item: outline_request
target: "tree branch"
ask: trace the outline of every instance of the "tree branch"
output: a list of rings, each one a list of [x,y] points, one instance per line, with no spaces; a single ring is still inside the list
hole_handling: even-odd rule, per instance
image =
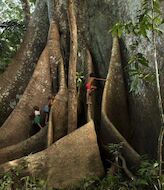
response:
[[[30,8],[29,1],[27,0],[20,0],[22,4],[22,8],[24,13],[25,19],[25,25],[27,26],[30,20]]]
[[[75,14],[74,1],[72,0],[68,0],[68,16],[70,32],[70,53],[69,64],[69,68],[68,87],[68,133],[69,133],[73,131],[77,128],[77,102],[76,77],[76,72],[77,54],[77,29],[76,18]]]
[[[119,155],[119,157],[122,162],[122,167],[127,175],[131,180],[134,180],[135,178],[131,171],[127,168],[126,162],[123,156],[121,155]]]

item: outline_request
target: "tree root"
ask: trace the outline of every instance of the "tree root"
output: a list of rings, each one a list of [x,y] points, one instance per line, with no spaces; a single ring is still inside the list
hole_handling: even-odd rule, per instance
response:
[[[82,127],[78,129],[70,134],[59,140],[48,148],[38,153],[17,160],[11,161],[0,166],[0,173],[8,171],[14,167],[22,167],[22,176],[30,175],[38,177],[43,177],[47,182],[48,188],[65,188],[72,185],[85,178],[91,176],[96,176],[101,177],[104,175],[104,171],[100,156],[100,155],[97,143],[97,139],[94,127],[93,120]]]
[[[53,51],[50,47],[50,52],[53,52],[53,55],[56,62],[55,64],[58,66],[59,70],[58,74],[59,82],[58,87],[59,85],[59,90],[57,94],[54,99],[49,118],[48,133],[47,146],[50,146],[51,144],[67,134],[67,114],[68,114],[67,110],[67,106],[68,96],[66,83],[65,78],[64,66],[63,59],[61,54],[60,45],[60,38],[58,29],[57,25],[55,21],[54,20],[51,24],[50,29],[52,34],[51,35],[51,39],[53,42]]]
[[[48,53],[47,48],[45,48],[39,60],[33,75],[24,93],[19,102],[14,110],[10,115],[3,125],[0,129],[0,148],[15,144],[28,138],[29,136],[30,129],[32,124],[31,124],[29,116],[33,109],[33,106],[37,105],[41,108],[47,103],[47,99],[50,94],[51,94],[50,90],[51,86],[50,88],[51,82],[50,84],[49,70]]]
[[[119,109],[119,103],[118,105],[113,104],[115,103],[110,99],[115,96],[113,93],[111,98],[111,93],[113,92],[113,89],[111,89],[112,84],[111,82],[115,79],[110,77],[115,76],[116,73],[111,73],[109,67],[109,70],[105,86],[103,94],[102,107],[101,120],[102,118],[102,126],[100,132],[101,137],[104,144],[115,143],[122,143],[123,145],[122,153],[125,158],[130,165],[134,165],[139,164],[140,160],[140,155],[131,147],[127,141],[120,133],[116,128],[111,121],[112,118],[113,120],[112,110],[113,112],[112,108],[116,110]],[[121,64],[120,57],[119,45],[118,40],[117,38],[114,38],[113,45],[112,54],[111,58],[110,67],[118,67],[119,64]],[[123,131],[125,127],[126,130],[126,119],[124,119],[124,128],[120,130]],[[118,95],[120,92],[116,85],[113,88],[117,89],[118,92],[117,91]],[[114,106],[118,107],[117,108],[117,109],[112,107]],[[118,72],[116,76],[118,77]],[[120,80],[123,80],[121,77]],[[119,113],[117,116],[119,117]],[[122,103],[121,101],[120,106]],[[121,115],[123,113],[122,111]],[[122,95],[121,93],[120,96]]]
[[[47,134],[47,127],[45,127],[36,134],[33,136],[27,139],[26,140],[14,145],[8,146],[4,148],[0,149],[0,164],[5,163],[5,162],[20,158],[28,155],[32,153],[35,153],[42,150],[46,148],[47,142],[47,138],[46,140]]]
[[[127,167],[126,161],[125,160],[123,156],[121,155],[119,155],[119,157],[122,162],[122,167],[124,171],[131,180],[135,180],[135,177],[132,173]]]
[[[18,102],[18,96],[22,95],[30,79],[34,69],[35,63],[38,63],[37,62],[42,51],[45,46],[47,39],[48,29],[47,31],[48,24],[48,20],[46,8],[46,5],[44,1],[39,1],[36,6],[36,8],[34,12],[35,18],[32,18],[27,29],[24,39],[15,57],[9,65],[4,73],[0,75],[0,124],[1,126],[13,109],[14,108],[9,105],[13,102],[16,103]],[[44,26],[43,28],[43,24],[44,22]]]

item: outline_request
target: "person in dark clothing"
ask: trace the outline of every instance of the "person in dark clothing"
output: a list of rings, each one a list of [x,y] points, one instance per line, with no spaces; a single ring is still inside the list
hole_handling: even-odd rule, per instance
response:
[[[41,129],[42,129],[41,120],[40,110],[38,106],[34,106],[33,109],[32,113],[31,113],[30,117],[32,121],[32,128],[30,132],[30,135],[34,135],[35,134]]]
[[[53,102],[54,98],[55,97],[51,96],[49,97],[48,98],[48,103],[45,105],[43,110],[45,114],[45,126],[47,124],[49,117],[50,110]]]

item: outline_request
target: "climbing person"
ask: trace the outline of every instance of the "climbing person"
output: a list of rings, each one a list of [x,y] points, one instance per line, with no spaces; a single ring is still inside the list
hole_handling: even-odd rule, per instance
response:
[[[95,77],[94,73],[90,73],[88,80],[85,86],[87,91],[86,96],[86,100],[87,104],[91,104],[91,98],[90,100],[92,92],[96,89],[97,89],[96,85],[95,87],[93,83],[94,83]]]
[[[41,116],[40,111],[38,106],[34,106],[33,109],[32,113],[31,113],[30,117],[32,121],[32,127],[30,131],[30,134],[31,136],[35,134],[41,129],[42,129],[41,120]]]
[[[38,125],[40,128],[41,129],[42,128],[41,123],[41,118],[40,111],[38,106],[34,106],[33,108],[34,112],[34,121],[33,119],[34,124]]]
[[[54,99],[54,96],[49,96],[48,99],[48,101],[46,105],[45,105],[43,110],[45,114],[45,125],[47,125],[49,117],[50,110]]]
[[[89,76],[88,80],[86,84],[86,88],[87,92],[86,97],[87,104],[91,104],[91,98],[90,100],[92,92],[98,88],[94,85],[94,82],[95,80],[106,81],[106,79],[100,78],[95,77],[95,74],[94,73],[90,73]]]

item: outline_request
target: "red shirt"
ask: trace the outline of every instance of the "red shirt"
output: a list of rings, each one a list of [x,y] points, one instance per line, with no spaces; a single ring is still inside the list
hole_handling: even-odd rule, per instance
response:
[[[86,83],[86,89],[89,90],[91,89],[91,83]]]

